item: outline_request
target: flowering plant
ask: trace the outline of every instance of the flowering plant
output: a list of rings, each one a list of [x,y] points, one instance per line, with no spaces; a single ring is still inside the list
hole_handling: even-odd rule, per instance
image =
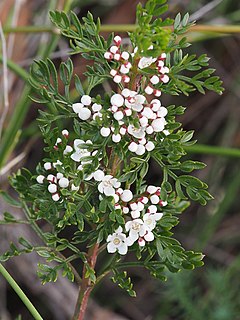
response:
[[[136,29],[125,42],[119,35],[110,35],[107,40],[99,35],[100,24],[99,20],[95,23],[90,12],[81,23],[72,11],[69,16],[62,12],[50,12],[51,19],[62,34],[70,39],[71,54],[79,54],[92,62],[87,69],[87,85],[82,85],[79,76],[73,73],[72,59],[62,62],[59,69],[60,80],[52,60],[37,61],[32,65],[30,82],[36,93],[31,100],[49,106],[49,111],[40,111],[39,125],[46,144],[46,156],[36,169],[35,175],[24,168],[11,178],[12,185],[20,195],[20,205],[30,223],[45,245],[38,248],[29,243],[26,239],[20,238],[21,247],[12,244],[10,250],[1,255],[1,261],[7,261],[11,256],[34,250],[50,264],[38,264],[38,274],[43,283],[56,280],[60,271],[72,281],[77,280],[80,288],[74,319],[83,319],[89,295],[95,284],[108,274],[112,274],[112,280],[131,295],[136,295],[126,270],[130,266],[140,266],[146,268],[155,277],[166,280],[165,269],[172,272],[202,266],[203,254],[185,250],[173,236],[172,228],[178,224],[180,215],[189,205],[189,198],[204,205],[213,197],[208,193],[206,184],[188,173],[206,167],[202,162],[181,159],[186,153],[185,148],[196,142],[191,140],[194,132],[183,130],[175,118],[184,113],[185,107],[175,105],[163,106],[160,97],[166,95],[188,94],[196,90],[204,93],[207,88],[221,94],[222,90],[220,78],[211,75],[215,70],[207,68],[209,58],[204,54],[200,56],[183,54],[189,44],[183,35],[192,24],[188,22],[188,13],[182,18],[179,13],[174,20],[155,18],[167,10],[164,0],[149,0],[144,7],[138,4]],[[145,178],[148,172],[150,158],[157,163],[162,173],[162,181],[156,186],[147,184]],[[108,80],[113,91],[93,96],[92,90],[102,92],[100,84]],[[103,271],[96,263],[101,254],[107,262]],[[79,97],[76,101],[71,98],[70,86],[74,84]],[[39,220],[44,220],[49,226],[48,233],[40,229]],[[70,238],[63,238],[62,231],[71,227]],[[63,83],[65,95],[58,93],[59,80]],[[19,222],[12,216],[6,213],[5,222],[12,221]]]

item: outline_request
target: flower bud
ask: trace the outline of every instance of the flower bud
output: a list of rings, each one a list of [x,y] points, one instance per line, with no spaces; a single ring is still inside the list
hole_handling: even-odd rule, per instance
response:
[[[137,149],[135,153],[138,155],[143,155],[144,154],[146,149],[145,148],[143,145],[139,144],[137,147]]]
[[[80,119],[84,121],[90,118],[91,116],[91,111],[87,108],[83,107],[80,111],[78,115]]]
[[[129,151],[133,152],[137,152],[136,151],[138,147],[137,143],[133,142],[131,142],[128,147]]]
[[[154,75],[150,78],[150,82],[154,85],[158,84],[160,80],[159,81],[159,77],[155,75]]]
[[[46,162],[45,164],[44,162],[44,169],[46,170],[50,170],[52,168],[52,164],[50,162]]]
[[[58,193],[56,193],[52,195],[53,202],[54,201],[59,201],[60,197]]]
[[[120,196],[121,200],[124,202],[128,202],[132,200],[133,196],[132,192],[130,191],[132,190],[124,190]]]
[[[69,185],[69,180],[66,178],[64,177],[60,179],[59,182],[58,181],[60,187],[63,188],[67,188]]]
[[[39,176],[38,175],[36,179],[38,183],[43,184],[45,177],[46,176],[40,175]]]
[[[120,83],[122,81],[122,77],[119,75],[115,75],[113,79],[114,82],[116,83]]]
[[[48,189],[49,192],[52,193],[56,193],[57,192],[57,188],[56,184],[49,184]]]
[[[124,51],[123,51],[121,55],[121,58],[125,60],[128,60],[130,55],[129,54],[128,52]]]
[[[109,136],[111,132],[110,128],[102,127],[100,130],[100,134],[104,137],[108,137]]]
[[[120,120],[123,119],[124,115],[122,111],[118,111],[113,114],[113,115],[116,120]]]
[[[72,105],[72,108],[74,112],[78,114],[84,106],[82,103],[76,103]]]
[[[91,97],[88,95],[83,95],[81,99],[81,103],[86,106],[89,106],[91,103]]]
[[[152,141],[148,141],[146,145],[145,146],[146,150],[150,152],[151,151],[155,148],[155,146],[153,142]]]

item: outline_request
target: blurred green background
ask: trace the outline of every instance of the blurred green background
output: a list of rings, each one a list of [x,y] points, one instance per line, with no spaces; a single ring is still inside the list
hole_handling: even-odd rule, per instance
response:
[[[135,283],[138,298],[131,298],[109,280],[105,280],[95,289],[89,309],[87,319],[121,320],[182,320],[240,320],[240,254],[240,216],[239,212],[240,170],[239,156],[232,156],[225,148],[239,148],[240,144],[240,24],[240,2],[235,0],[215,0],[211,1],[171,0],[169,4],[169,16],[173,17],[179,12],[184,13],[189,12],[191,20],[197,20],[197,24],[220,25],[234,24],[239,27],[239,33],[218,35],[210,32],[188,34],[193,44],[188,50],[191,53],[206,53],[211,57],[210,66],[216,69],[224,83],[225,91],[222,96],[212,93],[201,95],[196,93],[188,97],[161,97],[164,104],[177,104],[187,106],[187,111],[180,119],[185,129],[195,130],[195,137],[199,143],[210,147],[192,149],[187,157],[207,163],[207,168],[196,174],[207,183],[215,199],[204,208],[195,203],[182,215],[180,225],[175,228],[176,237],[187,249],[202,250],[205,255],[205,266],[195,271],[185,271],[175,275],[169,274],[168,282],[164,283],[152,278],[141,269],[131,269],[129,273]],[[71,7],[81,18],[89,10],[105,24],[132,24],[135,20],[135,8],[138,1],[132,0],[87,0],[69,1],[59,0],[51,1],[37,0],[0,0],[0,19],[4,29],[7,42],[8,70],[8,90],[9,104],[6,119],[4,115],[2,54],[0,54],[0,105],[1,119],[5,119],[0,142],[0,188],[10,192],[7,176],[23,166],[33,170],[43,155],[43,146],[36,120],[38,106],[34,105],[28,97],[31,90],[27,84],[28,70],[33,59],[51,57],[57,65],[68,57],[68,46],[67,41],[54,32],[42,32],[51,26],[48,16],[49,10]],[[41,285],[35,274],[39,257],[34,254],[17,257],[5,264],[7,268],[31,298],[45,319],[70,319],[76,301],[77,287],[61,278],[56,284]],[[32,318],[14,293],[0,276],[0,320],[15,319],[21,314],[23,320]],[[26,227],[0,226],[0,254],[8,248],[8,243],[16,239],[23,234],[35,241],[34,234]],[[150,182],[160,183],[161,173],[157,171],[155,164],[151,162],[151,170],[148,177]],[[75,71],[80,77],[85,68],[85,63],[80,57],[74,57]],[[41,32],[9,33],[11,29],[19,30],[22,26],[35,26]],[[0,200],[0,212],[9,211],[21,216],[21,212],[8,207]],[[100,90],[111,90],[110,83],[105,83]],[[126,33],[118,32],[125,38]],[[216,150],[213,146],[221,147]]]

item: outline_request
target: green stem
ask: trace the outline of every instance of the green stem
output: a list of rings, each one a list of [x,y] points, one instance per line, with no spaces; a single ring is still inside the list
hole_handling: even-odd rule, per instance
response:
[[[20,298],[26,306],[29,311],[36,320],[43,320],[43,319],[31,302],[16,282],[12,277],[7,271],[1,263],[0,265],[0,272],[4,277]]]
[[[11,60],[7,60],[7,64],[8,68],[21,78],[26,82],[28,81],[29,77],[29,73],[26,71],[21,67]],[[4,62],[3,61],[3,58],[1,54],[0,56],[0,63]]]
[[[195,145],[183,148],[188,152],[191,153],[206,154],[219,156],[232,157],[240,158],[240,149],[233,148],[229,148],[214,146],[204,145],[199,144]]]
[[[210,33],[227,34],[231,34],[240,33],[240,26],[236,25],[197,25],[190,27],[188,32]],[[55,27],[49,26],[22,26],[14,27],[8,26],[3,28],[5,34],[14,33],[41,33],[45,32],[48,33],[52,33],[58,35],[59,31]],[[133,24],[107,24],[100,27],[101,32],[130,32],[135,31],[137,25]],[[69,11],[66,8],[65,11]]]

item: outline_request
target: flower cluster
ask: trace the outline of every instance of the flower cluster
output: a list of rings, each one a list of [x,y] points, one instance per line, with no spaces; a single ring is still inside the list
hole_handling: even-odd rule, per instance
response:
[[[111,106],[108,110],[112,112],[114,119],[110,128],[108,127],[101,127],[100,133],[104,138],[112,134],[112,142],[119,142],[127,133],[129,144],[128,149],[138,155],[142,155],[147,151],[152,151],[155,147],[155,137],[156,133],[163,131],[167,122],[166,123],[165,117],[167,114],[167,109],[161,105],[160,100],[156,99],[151,100],[149,104],[144,95],[137,93],[126,88],[122,90],[121,94],[115,94],[110,98]]]
[[[119,62],[118,67],[115,69],[111,69],[110,74],[113,78],[114,83],[119,83],[123,82],[125,83],[129,83],[130,79],[131,78],[127,75],[132,67],[132,65],[129,61],[130,56],[129,52],[125,51],[121,51],[121,44],[122,40],[120,36],[115,36],[114,39],[114,45],[110,47],[109,51],[105,52],[104,57],[108,60],[112,61]]]
[[[80,101],[82,102],[74,103],[72,106],[73,111],[77,114],[78,114],[79,118],[84,121],[88,120],[91,116],[95,121],[96,117],[102,117],[102,113],[100,112],[102,108],[103,107],[99,104],[95,103],[92,104],[92,98],[88,95],[83,95]]]
[[[163,213],[158,211],[159,207],[167,206],[167,202],[162,201],[160,198],[160,188],[153,186],[148,186],[145,193],[138,198],[133,201],[128,201],[128,203],[121,201],[115,206],[117,209],[121,209],[124,214],[126,218],[125,229],[126,233],[123,232],[123,228],[121,226],[112,234],[107,237],[107,243],[108,241],[107,249],[109,253],[117,252],[123,255],[127,253],[128,247],[132,246],[136,242],[138,242],[138,245],[142,247],[145,246],[146,242],[150,242],[154,240],[154,236],[153,231],[156,227],[157,223],[162,217]],[[129,214],[130,212],[131,218],[126,214]],[[122,198],[120,192],[120,200]]]
[[[44,175],[38,175],[36,179],[39,184],[43,184],[45,182],[49,183],[47,188],[52,197],[53,201],[59,201],[61,198],[60,194],[61,195],[60,191],[62,188],[65,189],[70,187],[71,192],[72,191],[77,191],[79,190],[79,186],[75,186],[73,182],[72,181],[70,182],[68,178],[64,177],[63,173],[58,172],[54,175],[55,174],[49,174],[45,177]],[[57,163],[45,162],[44,165],[44,169],[47,171],[56,171],[56,169],[57,165],[61,166],[63,164],[59,161],[55,162]]]

